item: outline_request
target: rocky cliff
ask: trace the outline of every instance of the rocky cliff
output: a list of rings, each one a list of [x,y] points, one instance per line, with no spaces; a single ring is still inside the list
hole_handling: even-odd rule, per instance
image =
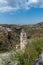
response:
[[[20,44],[20,33],[22,29],[24,29],[27,35],[28,40],[29,39],[35,37],[43,37],[43,22],[41,23],[40,23],[32,25],[12,25],[4,24],[2,25],[1,23],[0,28],[0,51],[3,50],[4,51],[13,49],[15,46],[16,45]]]

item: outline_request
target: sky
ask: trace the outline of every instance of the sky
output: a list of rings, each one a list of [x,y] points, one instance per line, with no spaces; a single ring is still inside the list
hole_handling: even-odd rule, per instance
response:
[[[41,22],[43,22],[43,0],[0,0],[0,24],[35,24]]]

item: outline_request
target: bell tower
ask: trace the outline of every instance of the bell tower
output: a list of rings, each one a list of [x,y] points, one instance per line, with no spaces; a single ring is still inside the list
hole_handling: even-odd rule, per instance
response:
[[[22,29],[20,35],[20,46],[21,50],[24,50],[26,46],[27,42],[27,36],[25,31],[23,30],[25,29]]]

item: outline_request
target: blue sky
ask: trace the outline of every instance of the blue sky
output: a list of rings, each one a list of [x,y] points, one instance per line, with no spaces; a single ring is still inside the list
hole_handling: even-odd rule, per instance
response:
[[[43,22],[43,0],[0,0],[0,24],[33,24],[41,22]]]

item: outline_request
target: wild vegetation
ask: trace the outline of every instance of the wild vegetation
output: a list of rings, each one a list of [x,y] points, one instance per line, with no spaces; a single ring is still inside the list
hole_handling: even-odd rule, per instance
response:
[[[35,37],[35,39],[31,39],[31,43],[30,44],[28,43],[25,49],[25,50],[24,54],[19,48],[18,51],[17,50],[15,55],[11,55],[11,60],[15,62],[16,61],[20,62],[19,63],[19,65],[32,65],[32,64],[35,60],[39,59],[39,56],[42,52],[43,54],[43,38],[36,39]]]

